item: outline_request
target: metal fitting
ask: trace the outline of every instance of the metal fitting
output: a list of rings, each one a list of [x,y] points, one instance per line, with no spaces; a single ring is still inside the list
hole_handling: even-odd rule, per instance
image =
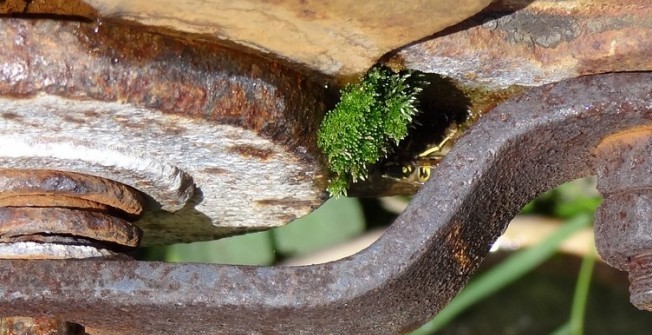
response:
[[[629,272],[630,286],[630,301],[640,309],[652,311],[652,126],[630,129],[605,138],[596,149],[598,188],[604,199],[596,214],[595,233],[596,245],[602,258],[614,267]]]
[[[0,169],[0,259],[69,259],[112,258],[119,257],[121,251],[132,249],[138,246],[142,234],[141,230],[129,222],[137,220],[142,214],[144,198],[139,192],[128,186],[103,178],[67,172],[47,170],[22,170]],[[83,326],[56,318],[40,317],[34,318],[18,316],[0,318],[0,335],[79,335],[86,334]]]
[[[115,255],[110,249],[125,249],[138,247],[142,231],[130,222],[138,219],[143,211],[144,198],[139,192],[128,186],[102,178],[74,173],[48,170],[21,170],[1,169],[0,174],[0,258],[9,259],[30,259],[39,258],[48,259],[101,257]]]

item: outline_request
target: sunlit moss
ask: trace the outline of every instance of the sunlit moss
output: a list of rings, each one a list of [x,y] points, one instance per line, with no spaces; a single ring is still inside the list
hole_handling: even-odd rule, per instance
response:
[[[409,80],[411,73],[394,73],[385,68],[373,68],[359,83],[347,85],[341,92],[341,99],[334,109],[328,112],[323,121],[318,132],[318,145],[326,156],[333,176],[330,180],[328,190],[331,196],[345,195],[349,183],[367,179],[369,167],[387,155],[408,133],[408,129],[414,115],[418,113],[416,96],[422,89],[423,82]]]

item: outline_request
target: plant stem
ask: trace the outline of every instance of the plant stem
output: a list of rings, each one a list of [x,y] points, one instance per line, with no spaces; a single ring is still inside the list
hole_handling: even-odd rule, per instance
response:
[[[578,276],[569,323],[569,333],[572,335],[582,335],[584,332],[584,319],[586,308],[593,269],[595,262],[595,255],[591,252],[587,252],[583,259]]]

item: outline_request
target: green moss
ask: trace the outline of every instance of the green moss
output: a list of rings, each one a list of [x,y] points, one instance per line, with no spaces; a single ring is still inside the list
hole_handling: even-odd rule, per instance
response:
[[[418,112],[416,95],[420,92],[423,82],[409,83],[411,73],[397,74],[385,68],[373,68],[359,83],[347,85],[341,92],[341,99],[334,109],[328,112],[323,121],[318,132],[318,145],[325,154],[333,176],[329,183],[328,190],[332,196],[346,195],[346,190],[350,183],[368,178],[368,168],[387,155],[408,133],[408,129],[414,115]]]

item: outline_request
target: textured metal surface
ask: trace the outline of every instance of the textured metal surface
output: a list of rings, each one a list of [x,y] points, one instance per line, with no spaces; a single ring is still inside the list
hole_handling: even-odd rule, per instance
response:
[[[613,266],[622,270],[626,270],[631,257],[652,250],[652,127],[640,127],[627,132],[621,133],[606,139],[596,150],[596,154],[599,165],[597,170],[598,182],[597,187],[604,199],[596,214],[597,221],[595,226],[596,246],[602,257]]]
[[[120,183],[97,177],[67,172],[44,170],[22,170],[0,169],[0,239],[5,255],[13,255],[6,258],[13,258],[17,255],[25,256],[33,244],[25,243],[16,248],[21,251],[11,252],[9,247],[15,242],[37,242],[62,245],[85,245],[102,243],[106,245],[133,248],[138,246],[143,232],[130,222],[138,219],[143,210],[144,197],[136,190]],[[33,254],[40,258],[42,250],[48,250],[36,245]]]
[[[630,301],[639,308],[652,311],[652,163],[652,126],[642,126],[606,138],[596,149],[597,163],[598,188],[604,199],[596,214],[595,235],[597,249],[604,260],[615,267],[629,272],[630,284]]]
[[[85,205],[85,202],[77,202],[70,199],[80,199],[109,206],[134,216],[142,215],[144,198],[139,192],[128,186],[97,177],[72,173],[65,173],[60,171],[40,170],[20,170],[0,169],[0,203],[12,201],[13,205],[22,201],[22,206],[55,207],[72,207]],[[30,204],[30,198],[38,203]]]
[[[140,229],[123,219],[103,213],[90,211],[64,208],[40,208],[6,207],[0,209],[0,242],[9,242],[18,237],[24,237],[34,235],[54,235],[75,236],[118,245],[130,247],[137,247],[142,234]]]
[[[87,240],[71,239],[63,239],[58,236],[54,238],[43,238],[44,242],[23,241],[4,243],[0,243],[0,259],[42,260],[63,259],[111,258],[121,258],[123,255],[96,245],[82,245],[89,242]],[[21,238],[15,238],[17,241]]]
[[[546,0],[497,0],[480,13],[459,24],[436,34],[430,39],[412,44],[401,50],[388,61],[394,66],[441,74],[457,80],[467,85],[488,88],[508,87],[512,85],[537,86],[583,75],[627,71],[652,71],[652,7],[649,0],[566,0],[562,1]]]
[[[631,257],[627,268],[629,275],[630,286],[629,288],[630,294],[630,302],[639,309],[652,312],[652,254],[649,250]]]
[[[50,169],[94,175],[129,185],[149,196],[144,215],[136,224],[145,231],[144,245],[214,239],[230,234],[282,225],[309,212],[323,202],[326,178],[315,141],[315,133],[329,102],[328,79],[284,64],[203,40],[148,32],[146,27],[120,25],[114,22],[80,22],[0,18],[0,167],[20,169]]]
[[[506,102],[481,119],[454,147],[405,211],[376,243],[356,255],[336,262],[304,267],[260,267],[103,261],[0,261],[0,315],[39,315],[45,312],[91,328],[99,334],[173,334],[178,332],[197,334],[392,334],[406,332],[419,326],[444,306],[463,285],[508,223],[523,205],[538,194],[564,182],[594,173],[593,150],[605,136],[640,125],[652,126],[652,73],[632,73],[584,77],[534,89],[519,99]]]

